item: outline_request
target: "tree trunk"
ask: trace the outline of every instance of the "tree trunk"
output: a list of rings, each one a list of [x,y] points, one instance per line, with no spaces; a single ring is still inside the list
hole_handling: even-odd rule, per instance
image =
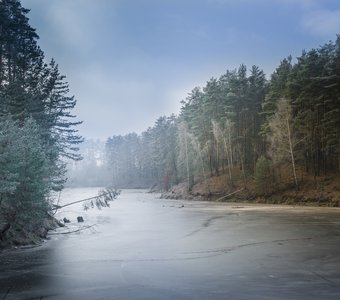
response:
[[[190,175],[189,168],[188,153],[187,137],[187,133],[186,132],[184,133],[185,139],[185,145],[186,159],[186,163],[187,175],[188,187],[188,191],[190,191]]]
[[[288,137],[290,153],[292,164],[293,173],[294,177],[295,186],[298,186],[298,184],[296,172],[295,161],[293,152],[293,148],[291,136],[291,132],[288,118],[286,118],[287,127],[288,133]]]

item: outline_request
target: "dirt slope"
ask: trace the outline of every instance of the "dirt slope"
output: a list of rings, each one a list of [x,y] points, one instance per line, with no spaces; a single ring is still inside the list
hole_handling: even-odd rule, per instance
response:
[[[327,177],[319,177],[317,178],[305,176],[297,188],[292,184],[278,185],[270,195],[262,196],[257,195],[254,191],[254,186],[253,179],[248,179],[246,186],[242,180],[236,181],[232,186],[228,183],[228,179],[226,175],[214,176],[204,181],[201,181],[195,184],[189,192],[188,187],[186,183],[182,183],[173,187],[167,192],[163,193],[161,197],[168,199],[184,199],[222,201],[241,201],[261,203],[287,204],[302,205],[325,206],[332,206],[336,207],[340,206],[340,176],[339,174]]]

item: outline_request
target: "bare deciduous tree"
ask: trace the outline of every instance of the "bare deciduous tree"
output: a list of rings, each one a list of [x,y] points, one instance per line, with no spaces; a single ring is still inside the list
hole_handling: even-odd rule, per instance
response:
[[[276,112],[269,120],[269,132],[267,136],[270,145],[269,150],[271,157],[274,162],[280,162],[285,160],[289,160],[291,162],[295,185],[298,186],[294,153],[295,148],[300,141],[298,141],[294,134],[292,126],[292,116],[291,105],[287,99],[280,99],[277,104],[277,108]]]
[[[232,148],[231,139],[232,123],[231,121],[227,119],[225,127],[225,129],[223,132],[219,125],[216,121],[212,120],[212,126],[214,137],[216,140],[217,145],[221,143],[223,144],[225,153],[227,159],[228,165],[228,173],[230,182],[232,183],[232,167],[233,161]]]
[[[181,161],[185,160],[186,170],[186,174],[188,186],[188,190],[190,190],[190,169],[189,164],[188,145],[188,132],[187,123],[183,122],[179,124],[178,129],[178,139],[179,153],[179,157],[180,161]]]

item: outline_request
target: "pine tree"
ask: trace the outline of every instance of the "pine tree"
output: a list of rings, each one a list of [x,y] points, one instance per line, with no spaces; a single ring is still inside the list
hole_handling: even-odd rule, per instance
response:
[[[26,119],[23,125],[9,117],[5,119],[1,122],[0,159],[3,163],[0,173],[1,181],[0,192],[2,204],[11,212],[7,214],[8,218],[7,222],[13,226],[25,226],[29,230],[36,230],[45,218],[49,207],[48,197],[52,188],[53,176],[55,176],[55,168],[48,157],[44,142],[41,138],[40,129],[34,120],[31,118]]]
[[[81,123],[69,121],[75,117],[70,114],[76,103],[74,97],[69,96],[68,85],[64,81],[64,77],[59,74],[58,67],[54,61],[47,65],[44,61],[44,54],[37,43],[38,37],[35,30],[29,24],[27,15],[29,10],[23,8],[18,0],[1,0],[0,5],[0,116],[3,127],[3,135],[0,139],[0,158],[3,162],[0,172],[0,192],[1,198],[6,198],[7,205],[11,206],[16,217],[11,222],[27,222],[33,230],[35,220],[38,225],[44,217],[48,207],[48,195],[51,190],[60,190],[65,182],[64,175],[66,166],[61,157],[68,157],[74,159],[79,159],[76,145],[83,140],[76,133],[75,126]],[[12,164],[13,160],[16,160],[16,164]]]
[[[268,87],[268,90],[262,103],[262,113],[264,116],[264,121],[262,125],[262,133],[265,134],[268,128],[268,121],[271,116],[276,112],[277,106],[277,102],[278,100],[287,96],[287,87],[289,76],[291,72],[292,68],[292,58],[293,57],[289,56],[282,60],[279,65],[271,76]]]
[[[75,96],[69,96],[69,87],[67,82],[65,82],[65,76],[60,74],[58,66],[53,59],[52,59],[47,70],[43,92],[44,115],[38,119],[38,121],[46,131],[46,138],[48,142],[56,145],[60,150],[60,154],[64,157],[75,160],[81,159],[81,156],[77,153],[79,144],[83,141],[82,137],[77,134],[78,130],[74,128],[83,122],[75,121],[71,121],[76,117],[71,113],[76,104]]]

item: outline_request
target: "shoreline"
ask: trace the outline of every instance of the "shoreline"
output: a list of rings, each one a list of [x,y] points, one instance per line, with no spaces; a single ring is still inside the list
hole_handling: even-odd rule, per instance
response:
[[[4,232],[2,234],[0,241],[0,252],[7,250],[13,250],[26,247],[37,247],[41,245],[44,241],[48,239],[47,235],[48,235],[49,231],[65,226],[65,225],[58,220],[52,216],[48,214],[41,228],[40,227],[37,231],[31,232],[28,231],[22,226],[19,228],[14,229],[10,228]]]
[[[198,201],[200,200],[216,202],[229,202],[234,203],[238,202],[242,203],[261,204],[269,204],[290,205],[324,207],[340,207],[340,185],[336,182],[329,186],[311,187],[309,183],[303,183],[298,189],[290,187],[283,189],[277,189],[269,195],[256,195],[252,186],[250,185],[242,188],[241,184],[232,188],[228,188],[223,184],[221,178],[215,177],[217,178],[210,178],[209,185],[205,182],[200,182],[194,185],[189,192],[187,184],[181,183],[172,187],[169,191],[161,193],[160,199],[189,200]]]

